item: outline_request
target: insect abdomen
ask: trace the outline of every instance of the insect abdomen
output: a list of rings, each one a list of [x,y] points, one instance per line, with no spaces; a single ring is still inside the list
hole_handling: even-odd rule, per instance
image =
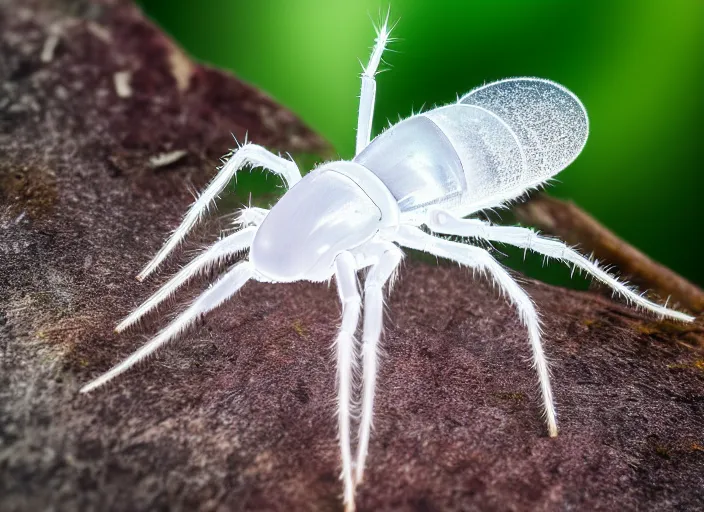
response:
[[[462,163],[452,143],[436,123],[422,115],[404,120],[378,137],[354,159],[355,163],[361,164],[381,179],[395,197],[402,213],[453,200],[458,201],[466,191],[466,180]]]
[[[488,190],[504,190],[520,182],[526,166],[525,158],[514,133],[495,115],[480,107],[452,104],[409,118],[392,127],[374,140],[354,161],[366,167],[384,182],[398,202],[401,212],[417,212],[435,204],[451,208],[485,195]]]
[[[402,121],[379,136],[355,158],[384,182],[397,200],[402,212],[421,212],[431,205],[441,205],[461,216],[514,199],[526,191],[543,183],[572,162],[580,152],[588,136],[588,119],[582,103],[565,88],[550,81],[532,78],[516,78],[488,84],[468,93],[456,103],[435,109]]]

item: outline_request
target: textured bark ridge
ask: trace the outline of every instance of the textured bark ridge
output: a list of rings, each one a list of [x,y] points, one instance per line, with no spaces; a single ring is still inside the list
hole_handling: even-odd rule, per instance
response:
[[[210,178],[219,156],[232,146],[231,133],[295,155],[327,153],[325,144],[264,95],[222,73],[194,65],[127,2],[1,0],[0,5],[0,391],[0,507],[3,511],[76,510],[339,510],[341,506],[333,400],[335,367],[329,349],[340,317],[335,291],[324,285],[248,285],[238,297],[209,316],[196,329],[102,391],[79,397],[76,389],[136,348],[206,283],[204,279],[136,330],[118,336],[111,331],[116,322],[157,288],[194,247],[211,241],[223,224],[215,219],[204,224],[160,275],[140,285],[133,277],[176,225],[191,199],[188,187],[199,188]],[[367,477],[357,497],[360,510],[691,510],[704,508],[704,356],[695,347],[703,328],[656,321],[599,295],[568,291],[533,282],[524,283],[542,313],[561,427],[559,438],[546,438],[526,334],[515,313],[484,280],[454,266],[408,262],[391,296]]]

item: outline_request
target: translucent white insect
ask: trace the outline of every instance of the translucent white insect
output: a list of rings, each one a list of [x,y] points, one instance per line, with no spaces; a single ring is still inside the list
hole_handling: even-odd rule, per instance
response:
[[[582,150],[588,134],[588,119],[582,103],[561,85],[537,78],[510,78],[476,88],[452,104],[412,116],[370,141],[376,85],[374,78],[390,33],[386,22],[378,32],[371,58],[363,73],[355,156],[352,161],[327,162],[303,177],[295,164],[251,143],[235,151],[155,257],[139,275],[140,281],[150,274],[181,241],[239,169],[248,166],[262,167],[283,177],[290,189],[270,211],[253,207],[242,211],[242,229],[218,241],[196,258],[116,327],[118,332],[124,330],[175,292],[183,283],[237,253],[249,250],[249,257],[234,265],[170,324],[134,354],[80,390],[86,393],[108,382],[186,330],[194,321],[232,296],[250,279],[278,284],[303,280],[321,282],[335,278],[343,312],[342,324],[336,339],[339,435],[345,508],[353,510],[355,487],[362,481],[371,430],[379,340],[382,332],[383,288],[393,277],[403,256],[400,246],[420,250],[489,274],[518,310],[527,329],[542,396],[549,436],[557,436],[557,425],[548,369],[541,343],[539,317],[530,298],[486,249],[437,237],[420,228],[425,225],[431,232],[505,243],[561,260],[594,276],[633,303],[665,317],[691,322],[692,317],[650,302],[598,266],[558,240],[546,238],[527,228],[498,226],[465,217],[486,208],[499,206],[542,184],[572,162]],[[360,357],[362,368],[361,414],[355,456],[351,447],[352,386],[354,361]],[[364,284],[364,316],[361,347],[355,339],[362,303],[356,272],[368,268]]]

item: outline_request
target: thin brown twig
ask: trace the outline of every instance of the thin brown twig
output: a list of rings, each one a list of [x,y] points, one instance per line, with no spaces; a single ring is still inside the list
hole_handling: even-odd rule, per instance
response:
[[[681,306],[696,313],[704,312],[704,291],[670,269],[656,262],[600,224],[597,220],[573,203],[560,200],[541,193],[525,203],[516,206],[512,209],[520,222],[533,226],[587,252],[593,252],[597,259],[617,266],[621,272],[635,283],[651,290],[663,297],[670,297]]]

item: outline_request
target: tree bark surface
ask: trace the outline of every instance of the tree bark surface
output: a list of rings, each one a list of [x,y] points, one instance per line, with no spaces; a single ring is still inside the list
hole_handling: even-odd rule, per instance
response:
[[[77,388],[135,350],[208,282],[200,279],[137,329],[117,336],[112,327],[151,293],[198,247],[212,241],[224,224],[215,214],[200,226],[160,274],[140,284],[133,278],[178,223],[197,190],[211,178],[219,157],[233,145],[230,133],[283,152],[331,156],[327,145],[271,99],[226,74],[193,64],[127,1],[0,0],[0,507],[3,511],[290,510],[341,510],[335,413],[335,369],[330,347],[341,315],[333,284],[252,284],[183,337],[102,390],[82,397]],[[704,358],[698,347],[703,327],[661,322],[597,294],[570,291],[522,279],[542,315],[546,353],[550,358],[561,431],[555,440],[546,436],[527,337],[514,309],[484,279],[456,266],[407,261],[389,301],[367,477],[358,494],[359,510],[701,510],[704,505]]]

